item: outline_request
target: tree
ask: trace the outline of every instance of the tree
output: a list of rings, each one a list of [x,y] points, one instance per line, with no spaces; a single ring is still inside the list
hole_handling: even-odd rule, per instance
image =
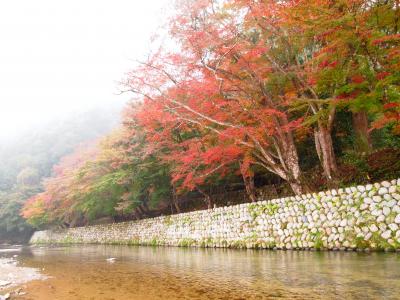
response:
[[[62,158],[59,164],[54,166],[54,176],[46,179],[44,183],[44,192],[38,194],[31,197],[24,206],[21,213],[23,217],[27,219],[34,226],[46,224],[53,224],[59,226],[64,226],[70,224],[76,224],[81,220],[82,214],[78,211],[74,209],[75,204],[74,195],[79,192],[74,185],[75,172],[85,165],[90,160],[97,156],[97,149],[94,142],[85,146],[78,147],[75,152]]]
[[[38,185],[40,181],[39,174],[39,173],[36,168],[28,167],[20,171],[18,175],[17,176],[17,183],[18,185],[29,186]]]
[[[204,132],[211,133],[241,152],[251,155],[251,163],[244,166],[259,165],[288,181],[295,193],[299,194],[305,190],[298,159],[293,133],[300,124],[302,119],[288,115],[284,109],[285,91],[277,91],[268,87],[266,81],[274,78],[271,74],[273,67],[265,54],[267,50],[254,32],[243,32],[242,24],[236,24],[240,16],[236,10],[229,14],[213,1],[203,1],[194,3],[187,1],[181,3],[179,15],[172,21],[171,33],[181,46],[180,53],[157,53],[129,74],[125,84],[129,90],[144,97],[147,102],[157,102],[158,108],[168,112],[170,117],[189,127],[194,126]]]
[[[398,112],[399,92],[398,88],[399,36],[399,1],[374,1],[357,0],[353,1],[296,1],[289,12],[291,23],[294,27],[301,28],[302,35],[307,36],[315,43],[309,68],[313,68],[312,75],[313,87],[333,105],[348,109],[352,112],[355,138],[355,148],[361,153],[369,152],[372,146],[369,134],[369,119],[372,115],[375,120],[373,127],[377,128],[389,123],[394,124],[395,131],[398,123]]]

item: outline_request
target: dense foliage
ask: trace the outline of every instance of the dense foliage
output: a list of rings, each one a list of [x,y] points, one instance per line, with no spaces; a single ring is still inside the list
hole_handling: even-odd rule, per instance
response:
[[[20,215],[20,211],[27,199],[43,190],[41,180],[52,175],[53,166],[64,156],[72,151],[80,144],[108,133],[119,122],[120,108],[116,106],[105,109],[97,109],[55,121],[51,122],[44,127],[30,130],[13,141],[0,142],[0,242],[5,241],[20,242],[27,238],[33,230]]]
[[[126,107],[123,126],[89,151],[80,149],[57,165],[55,174],[45,181],[45,192],[31,197],[21,213],[36,227],[49,225],[72,226],[111,216],[118,219],[149,216],[167,205],[179,213],[183,195],[191,194],[202,195],[208,207],[214,205],[210,187],[241,180],[250,200],[256,200],[256,182],[285,182],[295,194],[323,188],[399,175],[400,93],[400,17],[399,2],[392,0],[293,0],[279,1],[225,0],[185,0],[177,2],[176,14],[169,22],[169,34],[176,48],[162,47],[134,68],[123,83],[123,88],[135,95],[134,101]],[[384,174],[374,161],[381,156],[376,153],[387,154],[381,166],[390,166]]]

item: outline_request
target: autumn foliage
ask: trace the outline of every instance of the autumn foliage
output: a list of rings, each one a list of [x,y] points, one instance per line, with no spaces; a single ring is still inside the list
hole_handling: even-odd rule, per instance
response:
[[[151,207],[160,201],[170,202],[179,213],[179,198],[186,193],[197,192],[204,196],[208,207],[212,206],[212,197],[206,192],[208,187],[235,176],[241,179],[251,201],[256,200],[254,179],[257,174],[266,174],[287,183],[296,195],[318,188],[305,175],[311,169],[320,170],[328,187],[338,186],[340,177],[339,163],[344,152],[352,151],[361,157],[374,149],[373,132],[392,136],[400,133],[399,74],[400,59],[399,6],[398,1],[332,0],[253,1],[249,0],[185,0],[176,2],[176,13],[168,23],[169,37],[175,47],[161,47],[149,55],[147,60],[138,62],[122,83],[122,89],[133,94],[134,98],[124,111],[123,129],[106,138],[97,148],[96,153],[79,151],[62,161],[55,169],[54,176],[44,183],[45,191],[29,200],[21,213],[33,223],[65,223],[69,226],[75,222],[84,222],[89,218],[120,214],[123,210],[133,212],[135,216],[150,215]],[[340,140],[340,130],[348,133],[354,138],[350,142]],[[300,153],[306,154],[313,163],[307,163]]]

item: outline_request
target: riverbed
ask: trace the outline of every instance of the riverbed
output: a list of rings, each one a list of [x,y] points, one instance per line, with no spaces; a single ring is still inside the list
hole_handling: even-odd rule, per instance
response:
[[[300,251],[269,251],[159,247],[117,246],[70,246],[66,247],[25,247],[17,255],[18,266],[38,270],[48,278],[44,280],[34,280],[19,287],[23,289],[22,294],[11,298],[26,300],[37,299],[50,300],[83,299],[246,299],[400,299],[400,253],[322,252]]]

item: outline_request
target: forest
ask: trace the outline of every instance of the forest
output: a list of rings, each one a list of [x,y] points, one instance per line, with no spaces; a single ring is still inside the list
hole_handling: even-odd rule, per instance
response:
[[[277,195],[306,193],[320,190],[400,177],[400,2],[393,0],[264,0],[182,0],[176,2],[176,13],[169,19],[167,28],[169,43],[150,53],[146,60],[138,61],[120,83],[121,92],[132,94],[132,100],[124,107],[122,123],[100,139],[78,147],[66,155],[58,155],[48,163],[56,165],[45,172],[29,167],[22,169],[16,177],[17,186],[24,185],[13,195],[23,206],[20,214],[32,228],[71,227],[106,221],[122,221],[230,204],[216,194],[245,191],[245,201],[256,201],[261,187],[274,190]]]
[[[0,151],[0,241],[19,242],[26,240],[34,230],[20,215],[20,211],[27,199],[43,191],[42,179],[52,176],[52,168],[60,159],[78,147],[83,147],[87,144],[87,140],[93,140],[107,134],[119,121],[119,114],[120,106],[101,108],[52,121],[41,128],[33,128],[11,141],[1,142]]]

